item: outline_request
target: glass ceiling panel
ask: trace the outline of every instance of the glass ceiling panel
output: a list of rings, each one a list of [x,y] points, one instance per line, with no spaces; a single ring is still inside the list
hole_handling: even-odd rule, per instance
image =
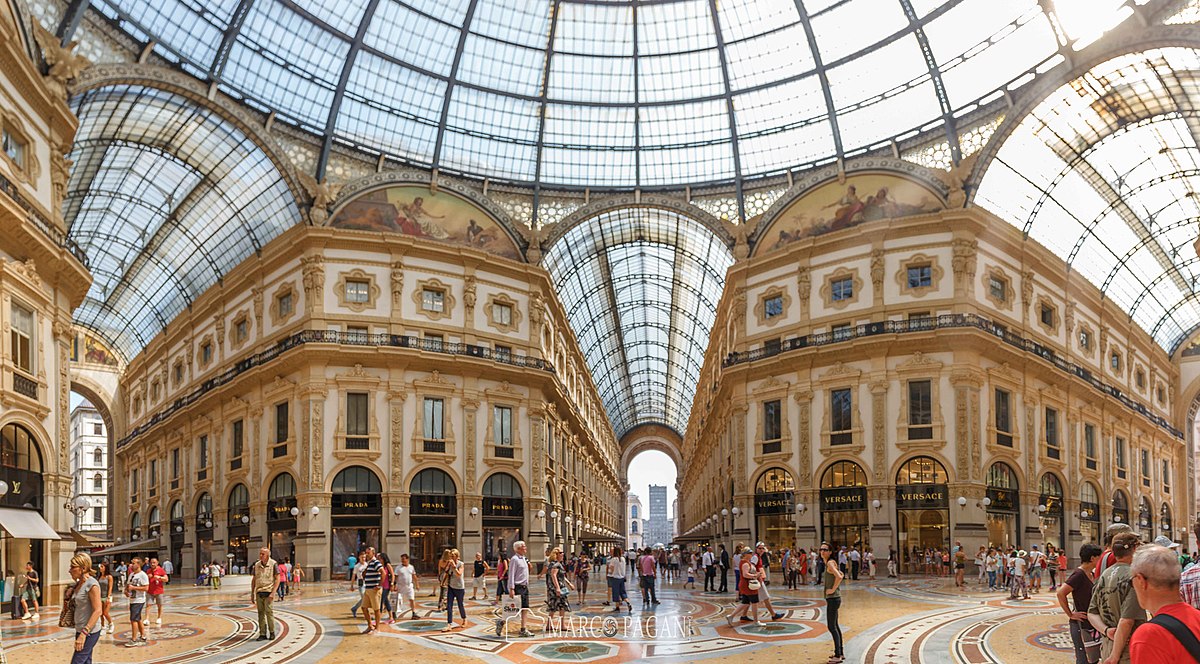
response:
[[[754,177],[836,159],[838,140],[827,117],[817,60],[827,69],[844,151],[877,145],[917,129],[946,140],[940,108],[915,33],[925,31],[954,112],[968,109],[1019,79],[1061,60],[1052,24],[1061,23],[1070,39],[1090,40],[1133,15],[1119,0],[909,0],[917,19],[910,23],[900,0],[701,0],[345,0],[254,0],[235,33],[226,61],[214,62],[240,1],[159,0],[96,0],[95,7],[141,43],[153,40],[159,53],[191,72],[219,71],[221,88],[322,139],[328,125],[339,142],[406,163],[503,181],[580,188],[695,185]],[[728,119],[722,127],[721,150],[695,145],[696,129],[678,121],[651,143],[635,141],[634,116],[647,117],[648,109],[725,101],[732,94],[737,145]],[[506,125],[522,104],[535,104],[534,125],[547,117],[543,149],[509,145],[515,134],[527,135],[527,124]],[[364,23],[367,28],[332,124],[329,115],[355,34]],[[443,117],[460,117],[467,98],[482,131],[442,122]],[[717,154],[741,154],[741,173]],[[562,111],[575,105],[600,108],[598,112]],[[677,174],[668,174],[670,159],[680,160]],[[815,48],[804,29],[811,24]],[[633,151],[652,152],[639,160]]]
[[[70,102],[81,123],[70,159],[76,161],[63,205],[69,233],[95,264],[94,281],[81,307],[75,313],[76,323],[92,329],[128,358],[135,356],[163,327],[229,271],[300,218],[293,195],[269,158],[250,138],[218,116],[177,95],[157,89],[134,86],[112,86],[77,95]]]
[[[1028,115],[1004,143],[982,179],[974,201],[1021,229],[1071,264],[1071,268],[1097,286],[1170,353],[1200,324],[1200,307],[1196,305],[1197,275],[1193,245],[1198,237],[1200,177],[1196,172],[1200,154],[1196,105],[1200,100],[1195,87],[1181,84],[1200,75],[1200,50],[1172,48],[1121,56],[1100,65],[1051,94]]]
[[[680,431],[685,429],[717,305],[732,256],[721,240],[699,223],[670,211],[654,208],[628,208],[607,212],[569,229],[547,252],[543,260],[567,312],[569,322],[583,348],[589,349],[585,357],[618,438],[641,423],[661,423]]]

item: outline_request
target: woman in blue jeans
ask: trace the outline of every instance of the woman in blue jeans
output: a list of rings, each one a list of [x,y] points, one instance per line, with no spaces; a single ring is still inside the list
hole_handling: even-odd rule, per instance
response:
[[[100,585],[93,577],[92,561],[90,555],[81,553],[75,555],[70,562],[70,574],[75,583],[71,594],[74,606],[74,627],[76,636],[71,664],[92,664],[92,655],[101,635],[100,619],[102,614],[101,591]]]
[[[840,586],[844,576],[836,560],[832,555],[831,546],[827,543],[822,543],[819,549],[821,561],[824,567],[822,578],[824,587],[824,594],[827,606],[827,625],[834,642],[834,654],[826,663],[831,664],[840,664],[844,661],[843,640],[842,633],[838,620],[838,613],[841,605]]]
[[[1057,589],[1056,594],[1060,607],[1068,617],[1071,637],[1075,652],[1076,664],[1095,664],[1099,659],[1099,639],[1088,622],[1087,609],[1090,604],[1095,577],[1095,559],[1103,554],[1101,548],[1094,544],[1084,544],[1080,551],[1081,563]],[[1068,604],[1067,595],[1071,595],[1074,609]],[[1092,646],[1087,646],[1090,641]]]
[[[449,574],[446,603],[447,613],[447,625],[441,631],[446,632],[466,626],[465,597],[464,566],[460,558],[460,553],[458,549],[450,549],[446,570]],[[461,615],[461,622],[455,626],[452,616],[456,601]]]

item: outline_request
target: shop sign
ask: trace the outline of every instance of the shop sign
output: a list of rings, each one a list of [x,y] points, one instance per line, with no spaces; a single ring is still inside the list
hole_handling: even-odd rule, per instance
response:
[[[915,484],[913,485],[897,485],[896,490],[896,497],[897,509],[933,509],[948,508],[948,488],[946,484]]]
[[[990,505],[987,506],[987,511],[992,512],[1010,512],[1014,513],[1018,511],[1018,499],[1017,492],[1013,490],[991,487],[986,488],[986,495],[990,501]]]
[[[820,492],[821,509],[828,512],[836,511],[866,510],[867,502],[867,493],[864,487],[823,488]]]
[[[345,494],[333,494],[332,499],[332,513],[340,515],[378,515],[380,511],[381,499],[379,494],[343,493]]]
[[[1039,505],[1046,505],[1046,514],[1060,517],[1063,513],[1063,496],[1043,494],[1039,498]]]
[[[415,515],[456,515],[456,495],[412,495],[410,501],[410,512]]]
[[[791,492],[775,492],[773,493],[766,493],[756,494],[755,499],[755,514],[759,516],[773,514],[790,514],[793,509],[793,496]]]
[[[8,492],[0,498],[0,505],[8,507],[27,508],[31,507],[40,511],[43,505],[43,480],[41,474],[26,470],[4,467],[4,474],[9,486]]]
[[[483,497],[483,516],[488,517],[513,518],[519,518],[523,517],[523,498],[518,498]]]
[[[292,507],[296,506],[296,501],[294,497],[277,499],[269,504],[268,508],[267,517],[270,520],[285,520],[294,519],[291,513]]]

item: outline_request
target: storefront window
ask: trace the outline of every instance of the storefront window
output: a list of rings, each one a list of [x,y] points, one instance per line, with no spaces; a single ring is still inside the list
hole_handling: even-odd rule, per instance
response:
[[[1020,529],[1020,512],[1019,487],[1015,472],[1006,463],[998,462],[990,466],[986,479],[987,484],[985,506],[989,546],[1005,547],[1018,545]]]
[[[438,560],[445,549],[454,547],[457,540],[457,491],[453,479],[445,472],[436,468],[428,468],[418,473],[410,485],[410,554],[413,563],[419,573],[426,574],[436,573]]]
[[[297,506],[295,481],[292,475],[286,472],[277,476],[268,488],[267,519],[269,542],[272,557],[277,561],[294,560],[295,551],[294,542],[296,534],[296,518],[290,511]]]
[[[1044,473],[1041,478],[1039,484],[1039,501],[1038,506],[1040,523],[1039,528],[1042,534],[1043,541],[1046,546],[1061,547],[1065,540],[1064,497],[1062,485],[1057,476],[1052,473]]]
[[[335,476],[331,487],[332,495],[331,518],[332,522],[331,541],[331,575],[335,578],[347,578],[350,571],[348,558],[352,555],[359,557],[362,551],[369,547],[379,550],[382,515],[382,489],[380,481],[372,470],[360,466],[352,466],[344,469]]]
[[[1127,496],[1123,490],[1118,489],[1114,494],[1112,499],[1113,521],[1116,522],[1131,523],[1129,511],[1129,501]]]
[[[835,462],[824,473],[821,480],[820,501],[821,539],[835,546],[851,546],[862,547],[869,535],[870,524],[867,508],[866,474],[858,464],[848,461]]]
[[[917,573],[924,561],[924,551],[946,549],[950,546],[949,502],[946,470],[939,461],[929,457],[916,457],[903,464],[897,474],[896,483],[896,496],[898,535],[898,549],[901,559],[902,572]]]
[[[232,568],[230,573],[239,573],[243,568],[248,567],[247,545],[249,540],[249,493],[244,484],[237,484],[231,492],[228,504],[228,551],[233,557],[227,559]]]
[[[1080,500],[1080,525],[1081,539],[1083,543],[1100,544],[1100,524],[1102,520],[1100,509],[1098,492],[1094,484],[1090,482],[1084,482],[1081,487]]]
[[[794,506],[794,496],[795,486],[793,478],[789,472],[781,468],[773,468],[766,471],[759,477],[755,491],[755,539],[764,542],[773,550],[793,546],[795,537]]]
[[[520,485],[516,479],[507,473],[495,473],[487,478],[483,486],[483,503],[482,510],[485,559],[494,566],[501,557],[507,558],[511,553],[511,544],[521,538],[524,513],[523,495]]]

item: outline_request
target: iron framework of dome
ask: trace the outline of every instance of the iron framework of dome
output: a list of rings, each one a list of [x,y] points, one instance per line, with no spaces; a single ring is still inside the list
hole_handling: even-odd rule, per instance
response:
[[[184,70],[323,139],[317,174],[322,176],[333,142],[415,165],[501,181],[571,188],[650,188],[732,182],[829,161],[921,135],[945,135],[954,161],[958,160],[957,119],[1017,88],[1133,13],[1119,0],[720,0],[227,0],[203,3],[192,0],[95,0],[94,7]]]

